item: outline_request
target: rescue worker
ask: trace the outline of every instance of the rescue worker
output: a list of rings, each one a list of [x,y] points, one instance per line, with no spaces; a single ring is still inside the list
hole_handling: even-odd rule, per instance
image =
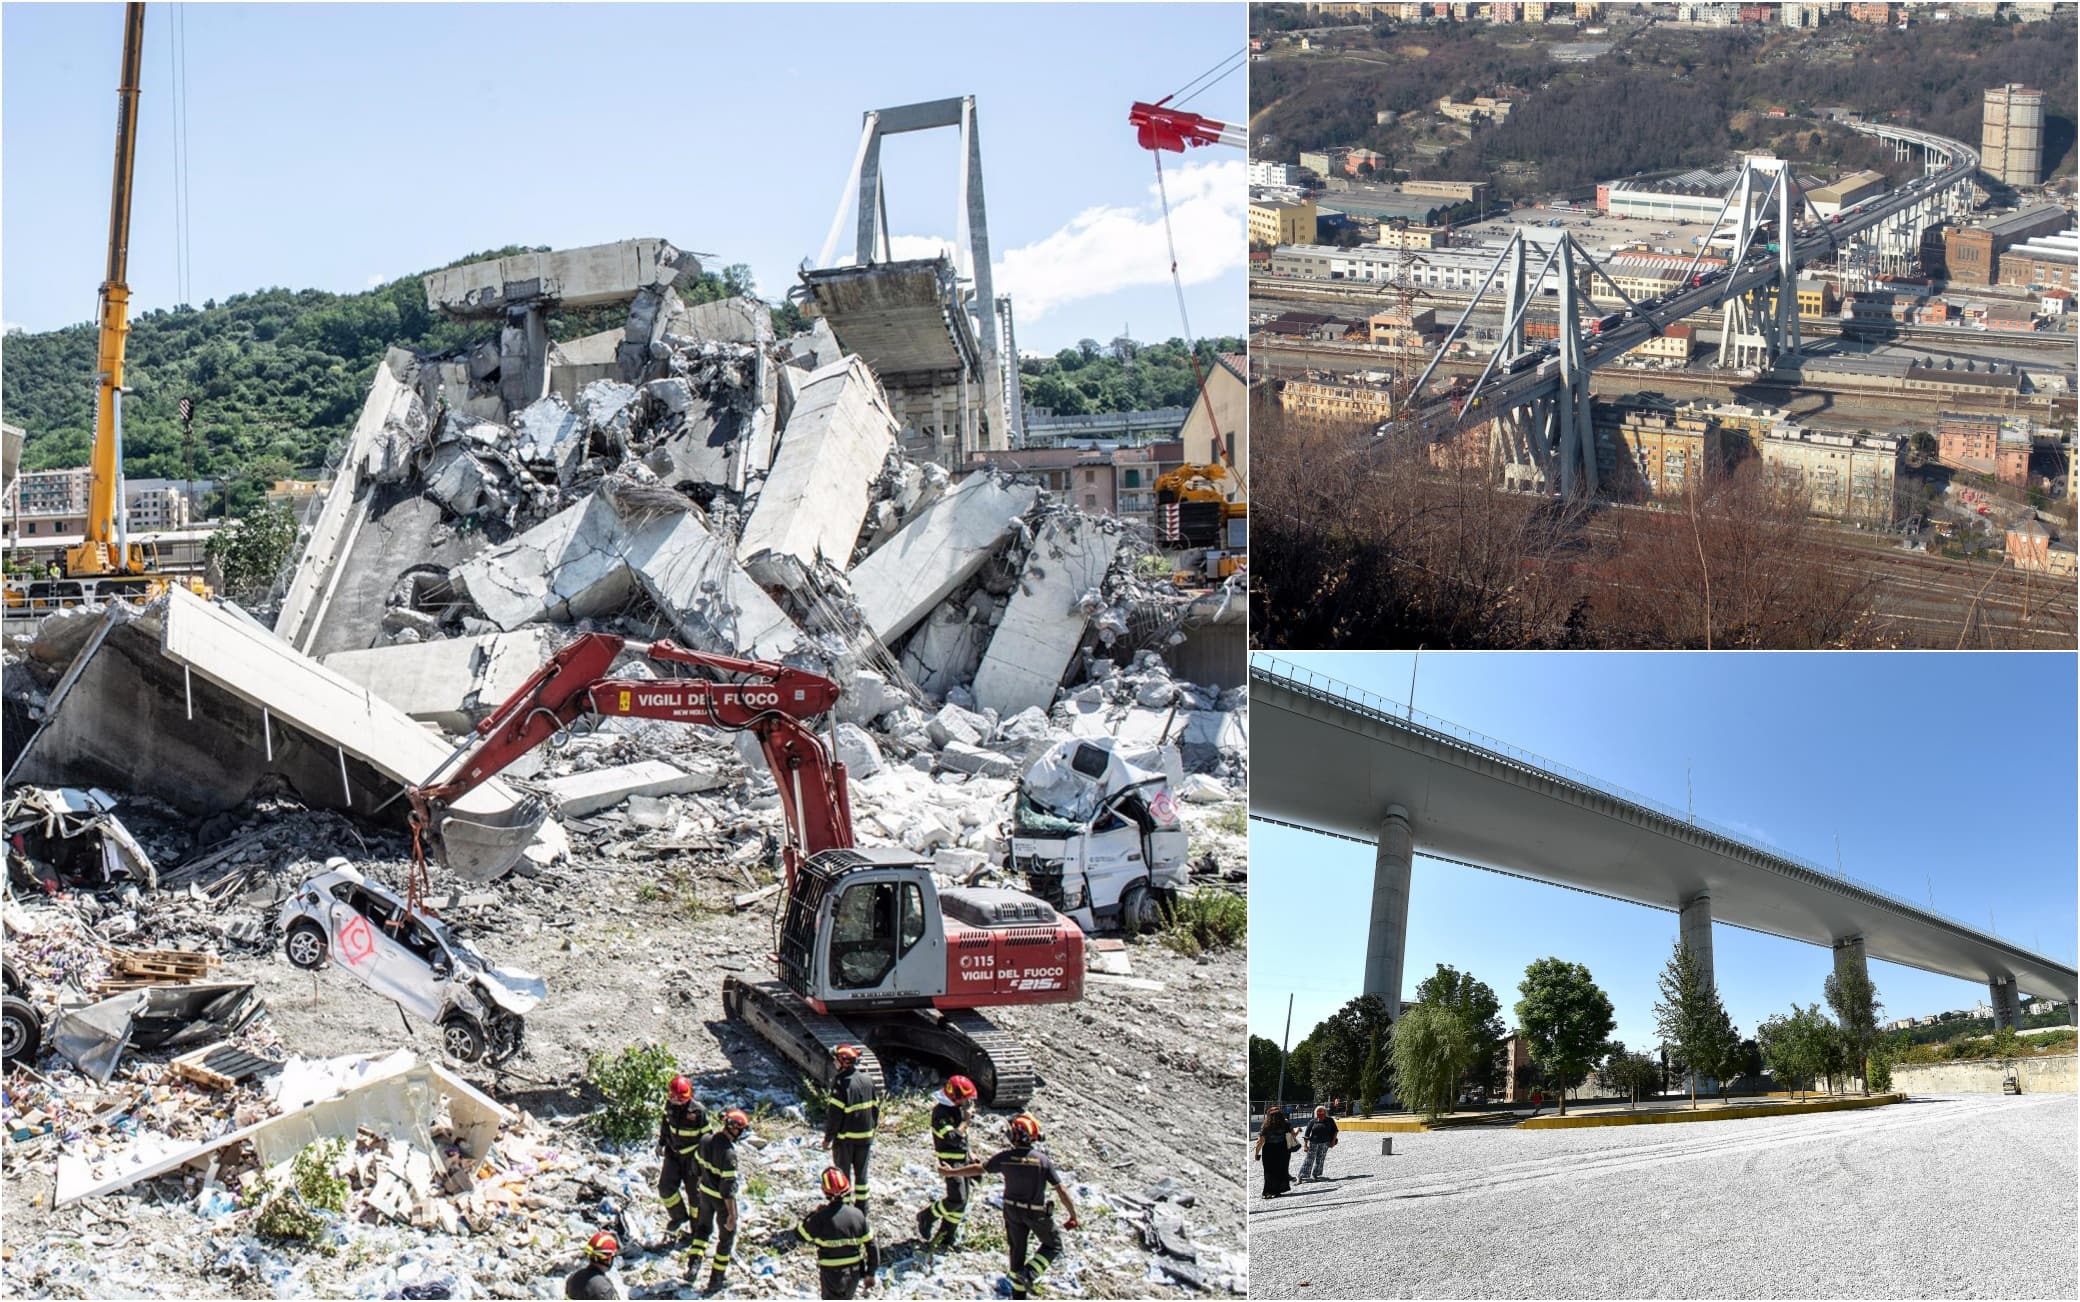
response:
[[[869,1165],[873,1138],[878,1127],[880,1112],[880,1089],[871,1077],[856,1070],[864,1051],[859,1045],[845,1044],[833,1051],[838,1073],[826,1106],[824,1148],[832,1153],[832,1165],[847,1175],[852,1184],[852,1201],[864,1210],[869,1198]]]
[[[871,1291],[880,1265],[879,1255],[865,1211],[850,1201],[851,1180],[837,1168],[826,1168],[821,1175],[821,1188],[828,1201],[797,1223],[791,1234],[816,1247],[822,1297],[826,1299],[852,1299],[861,1288]]]
[[[945,1180],[944,1197],[918,1213],[918,1233],[929,1251],[949,1249],[958,1239],[965,1218],[970,1180],[946,1173],[948,1168],[964,1166],[971,1160],[966,1129],[978,1091],[966,1075],[950,1075],[943,1089],[934,1095],[930,1123],[936,1158]]]
[[[1067,1213],[1061,1229],[1078,1230],[1081,1223],[1067,1189],[1040,1142],[1040,1125],[1032,1115],[1021,1113],[1011,1119],[1008,1129],[1010,1145],[979,1164],[971,1163],[947,1171],[967,1179],[987,1172],[1004,1175],[1003,1206],[1010,1261],[1011,1296],[1018,1300],[1036,1295],[1040,1278],[1060,1254],[1061,1243],[1046,1194],[1050,1185]],[[1028,1257],[1028,1244],[1037,1238],[1039,1251]]]
[[[738,1225],[736,1141],[749,1127],[749,1116],[740,1109],[729,1109],[723,1116],[720,1124],[701,1139],[697,1151],[699,1178],[696,1216],[685,1275],[689,1281],[697,1278],[702,1257],[709,1255],[712,1241],[711,1273],[705,1290],[711,1295],[724,1288]]]
[[[669,1218],[664,1235],[668,1241],[693,1220],[693,1205],[697,1200],[697,1147],[710,1126],[704,1106],[695,1098],[690,1078],[676,1074],[667,1085],[667,1103],[661,1118],[657,1146],[663,1157],[659,1179],[659,1195]]]
[[[599,1231],[586,1241],[586,1264],[566,1277],[564,1296],[568,1299],[620,1299],[626,1296],[611,1270],[620,1250],[617,1237],[610,1231]]]

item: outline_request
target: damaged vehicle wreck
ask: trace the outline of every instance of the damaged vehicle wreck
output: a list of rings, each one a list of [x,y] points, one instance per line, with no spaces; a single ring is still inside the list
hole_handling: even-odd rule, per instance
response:
[[[1158,928],[1164,910],[1189,883],[1188,840],[1166,775],[1126,762],[1109,739],[1062,742],[1033,764],[1020,784],[1013,822],[1007,829],[1011,867],[1044,899],[1089,932],[1115,927],[1131,937]]]
[[[396,1003],[403,1011],[440,1027],[442,1046],[449,1056],[464,1062],[505,1063],[521,1050],[525,1017],[546,995],[546,982],[529,972],[494,967],[443,923],[423,910],[411,912],[405,900],[337,858],[326,861],[326,871],[304,882],[282,907],[278,917],[285,957],[297,968],[315,971],[332,964]]]

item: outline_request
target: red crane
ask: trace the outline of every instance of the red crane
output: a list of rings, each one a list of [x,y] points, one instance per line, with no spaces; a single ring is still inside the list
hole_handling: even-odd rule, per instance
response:
[[[478,850],[445,835],[445,807],[539,745],[592,715],[660,719],[754,733],[776,780],[788,830],[776,960],[780,981],[724,980],[724,1010],[749,1024],[796,1066],[827,1085],[836,1075],[833,1051],[843,1043],[863,1043],[870,1049],[863,1068],[879,1076],[876,1050],[893,1049],[940,1060],[971,1077],[994,1106],[1014,1107],[1030,1098],[1036,1081],[1025,1049],[978,1010],[1004,1005],[1080,1000],[1084,975],[1083,932],[1041,900],[1010,889],[938,888],[927,860],[904,850],[868,849],[854,845],[845,769],[809,723],[836,703],[840,689],[827,677],[778,663],[689,650],[666,641],[643,644],[604,634],[585,634],[561,650],[480,725],[451,777],[407,789],[415,838],[428,834],[451,860]],[[609,676],[624,651],[635,651],[664,672],[655,678]],[[501,830],[531,837],[538,814],[528,826]]]

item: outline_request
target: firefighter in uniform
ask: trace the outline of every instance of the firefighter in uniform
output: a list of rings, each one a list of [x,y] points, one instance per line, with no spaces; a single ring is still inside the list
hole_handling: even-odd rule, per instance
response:
[[[832,1166],[845,1173],[852,1184],[852,1201],[864,1210],[868,1205],[871,1146],[880,1118],[880,1089],[870,1077],[856,1069],[864,1051],[859,1046],[846,1044],[833,1051],[838,1073],[826,1107],[824,1148],[832,1152]]]
[[[1080,1222],[1070,1194],[1040,1142],[1040,1127],[1035,1117],[1022,1113],[1012,1118],[1008,1128],[1010,1145],[981,1163],[971,1163],[945,1172],[967,1178],[990,1172],[1004,1175],[1003,1205],[1010,1262],[1011,1297],[1024,1299],[1038,1294],[1040,1278],[1060,1254],[1061,1242],[1046,1193],[1051,1186],[1067,1214],[1061,1229],[1079,1230]],[[1028,1256],[1028,1247],[1035,1239],[1039,1250]]]
[[[965,1166],[971,1161],[966,1128],[978,1090],[968,1077],[956,1074],[949,1077],[943,1089],[934,1096],[930,1120],[936,1158],[945,1180],[945,1196],[918,1213],[918,1233],[929,1251],[950,1248],[958,1239],[966,1213],[970,1179],[944,1173],[950,1168]]]
[[[720,1123],[699,1142],[696,1158],[699,1170],[697,1208],[685,1274],[689,1281],[698,1277],[701,1260],[713,1249],[707,1293],[719,1292],[725,1285],[738,1224],[736,1140],[749,1128],[749,1116],[739,1109],[728,1109]]]
[[[620,1249],[617,1237],[610,1231],[594,1233],[586,1242],[586,1264],[566,1278],[564,1296],[568,1299],[624,1299],[625,1294],[611,1272]]]
[[[865,1211],[850,1201],[851,1180],[837,1168],[826,1168],[820,1180],[827,1202],[800,1221],[791,1233],[816,1248],[823,1299],[853,1299],[861,1288],[871,1291],[880,1265],[879,1255]]]
[[[693,1220],[693,1205],[697,1200],[697,1147],[710,1127],[704,1106],[695,1098],[691,1082],[685,1075],[674,1076],[667,1087],[667,1104],[661,1119],[657,1147],[663,1155],[658,1191],[669,1218],[665,1233],[667,1240],[675,1236]]]

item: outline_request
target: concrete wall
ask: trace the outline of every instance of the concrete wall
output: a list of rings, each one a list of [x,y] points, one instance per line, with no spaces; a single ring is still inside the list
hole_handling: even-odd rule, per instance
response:
[[[1970,1060],[1944,1063],[1896,1065],[1892,1070],[1894,1088],[1912,1093],[2000,1093],[2008,1066],[2000,1060]],[[2076,1092],[2076,1055],[2014,1059],[2013,1066],[2024,1093]]]
[[[662,239],[644,238],[544,253],[522,253],[451,268],[426,275],[423,280],[428,308],[455,315],[488,314],[502,311],[507,301],[549,297],[572,307],[592,306],[627,300],[647,286],[672,284],[678,274],[678,252]]]

